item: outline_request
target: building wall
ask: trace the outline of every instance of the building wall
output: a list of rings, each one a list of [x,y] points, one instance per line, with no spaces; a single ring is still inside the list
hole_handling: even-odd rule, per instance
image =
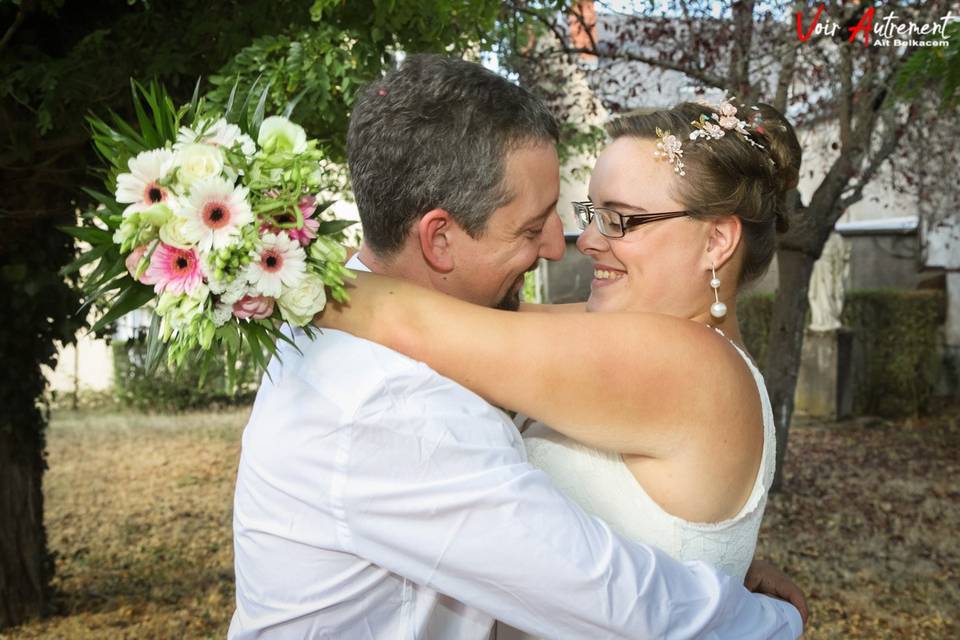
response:
[[[68,394],[77,391],[101,391],[111,388],[113,383],[113,364],[111,347],[104,341],[80,332],[77,336],[75,345],[59,346],[59,355],[56,369],[44,368],[49,390],[62,394]]]

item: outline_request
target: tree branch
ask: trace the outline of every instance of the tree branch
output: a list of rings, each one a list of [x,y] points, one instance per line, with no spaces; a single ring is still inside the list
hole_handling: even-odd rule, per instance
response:
[[[581,8],[579,12],[575,9],[571,7],[571,13],[577,20],[582,30],[587,34],[591,48],[596,51],[597,49],[597,44],[593,35],[592,30],[597,25],[596,18],[593,24],[587,24],[587,23],[583,15],[582,3],[577,3],[576,7]]]
[[[733,0],[733,11],[734,38],[728,72],[727,85],[742,100],[748,102],[754,102],[752,87],[750,80],[750,56],[752,44],[754,0]]]
[[[896,120],[896,110],[892,108],[884,112],[884,130],[881,144],[869,159],[867,166],[859,175],[855,183],[847,186],[851,189],[849,194],[842,197],[837,205],[841,210],[847,208],[861,199],[864,188],[873,179],[880,168],[890,157],[897,148],[901,135]]]
[[[840,44],[840,56],[839,73],[840,91],[838,97],[838,108],[839,137],[841,154],[850,153],[852,121],[853,79],[853,65],[851,48],[848,43]]]
[[[24,0],[19,9],[12,24],[8,28],[0,41],[0,53],[5,48],[12,38],[23,22],[27,14],[32,7],[32,3],[28,0]]]
[[[556,36],[560,49],[555,53],[565,55],[588,54],[604,59],[637,62],[660,68],[679,72],[706,85],[720,89],[729,89],[724,80],[717,76],[710,75],[706,71],[690,68],[686,66],[668,61],[626,52],[616,51],[600,51],[595,42],[592,48],[578,47],[571,47],[567,42],[566,36],[553,21],[546,19],[542,13],[518,6],[517,11],[533,18],[540,22]]]
[[[648,65],[679,72],[693,79],[698,80],[707,85],[720,89],[729,89],[722,78],[672,62],[625,52],[606,52],[598,55],[600,57],[612,60],[622,60],[643,63]],[[563,52],[568,54],[587,53],[594,53],[587,49],[565,47]]]

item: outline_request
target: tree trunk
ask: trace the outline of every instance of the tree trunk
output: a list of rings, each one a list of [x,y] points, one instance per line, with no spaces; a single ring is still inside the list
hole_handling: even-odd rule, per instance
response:
[[[79,307],[78,296],[58,270],[74,256],[73,239],[55,228],[74,223],[75,217],[70,200],[74,189],[57,189],[43,183],[44,172],[0,172],[0,190],[13,213],[0,221],[0,297],[7,306],[0,329],[0,350],[4,365],[0,370],[0,629],[46,613],[53,563],[48,551],[43,515],[42,477],[46,468],[45,449],[46,414],[40,409],[46,384],[43,367],[56,367],[57,342],[69,343],[83,320],[76,312]],[[50,171],[76,167],[64,161]]]
[[[47,551],[43,512],[42,475],[44,469],[42,424],[30,429],[16,428],[8,423],[0,425],[0,521],[0,629],[18,624],[43,614],[47,603],[47,586],[52,573],[52,560]],[[38,420],[42,422],[42,418],[34,408]]]
[[[776,427],[776,473],[772,489],[777,492],[782,486],[782,469],[785,458],[789,428],[794,408],[794,397],[800,364],[808,300],[807,295],[815,258],[810,253],[793,249],[780,249],[777,254],[779,274],[778,288],[774,304],[770,327],[765,375]]]

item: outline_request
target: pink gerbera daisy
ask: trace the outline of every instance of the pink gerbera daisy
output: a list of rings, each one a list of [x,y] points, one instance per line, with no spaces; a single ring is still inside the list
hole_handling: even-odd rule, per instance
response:
[[[299,201],[298,206],[302,214],[303,220],[303,226],[298,229],[287,229],[288,236],[292,239],[299,242],[301,246],[306,246],[316,237],[320,222],[312,217],[317,209],[317,201],[315,196],[311,195],[305,195]]]
[[[191,293],[203,280],[203,276],[200,266],[200,261],[195,249],[185,250],[160,242],[151,256],[150,265],[140,281],[146,284],[153,284],[157,295],[166,291],[178,294]]]

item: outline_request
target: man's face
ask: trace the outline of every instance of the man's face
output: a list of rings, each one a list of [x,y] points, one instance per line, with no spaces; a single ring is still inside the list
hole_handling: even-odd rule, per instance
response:
[[[536,144],[509,151],[506,159],[505,184],[511,200],[492,214],[481,237],[474,239],[464,235],[456,248],[454,270],[448,274],[447,293],[477,304],[511,310],[518,309],[525,273],[534,269],[541,258],[556,260],[562,258],[565,248],[561,221],[556,210],[559,193],[559,162],[555,147],[550,144]]]

